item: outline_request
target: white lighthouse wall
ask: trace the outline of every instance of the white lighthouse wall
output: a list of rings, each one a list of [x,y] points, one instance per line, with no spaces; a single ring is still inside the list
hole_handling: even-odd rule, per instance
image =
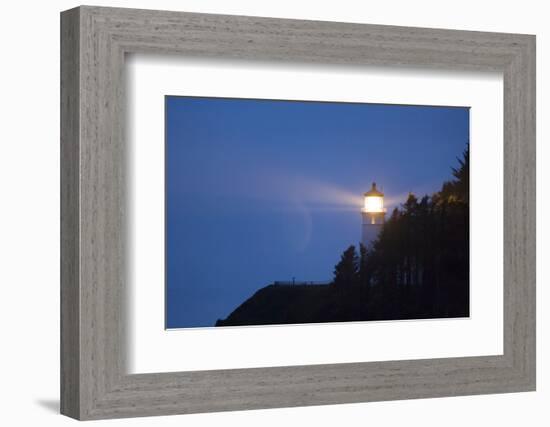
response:
[[[382,228],[383,224],[362,224],[362,243],[367,249],[371,248],[373,243],[377,238]]]

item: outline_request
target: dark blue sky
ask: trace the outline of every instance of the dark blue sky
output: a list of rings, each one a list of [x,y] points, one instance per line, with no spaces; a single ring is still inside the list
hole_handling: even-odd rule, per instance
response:
[[[468,142],[469,128],[469,108],[257,100],[180,97],[167,96],[166,105],[166,327],[171,328],[213,326],[217,318],[223,318],[258,289],[278,280],[329,281],[342,251],[351,244],[357,244],[361,236],[361,197],[374,180],[384,192],[388,211],[403,202],[409,190],[420,196],[438,191],[443,181],[450,179],[452,168]]]

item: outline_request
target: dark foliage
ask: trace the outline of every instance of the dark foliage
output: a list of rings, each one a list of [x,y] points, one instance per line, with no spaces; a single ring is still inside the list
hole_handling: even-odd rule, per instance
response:
[[[370,273],[361,280],[361,285],[371,291],[365,310],[368,318],[395,319],[400,318],[451,317],[469,316],[469,151],[468,146],[458,160],[459,166],[453,169],[453,180],[444,183],[440,191],[430,196],[425,196],[419,200],[411,193],[400,209],[395,209],[383,228],[371,251],[366,254],[365,269]]]
[[[334,273],[334,283],[338,286],[344,286],[351,285],[357,282],[357,278],[359,271],[359,260],[355,250],[355,248],[352,244],[350,247],[343,252],[340,262],[335,266]]]

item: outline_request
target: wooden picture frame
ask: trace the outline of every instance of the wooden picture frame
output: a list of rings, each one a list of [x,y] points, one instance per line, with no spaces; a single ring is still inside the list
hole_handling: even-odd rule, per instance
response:
[[[61,412],[78,420],[285,407],[535,390],[535,36],[525,35],[277,19],[83,6],[61,13]],[[235,58],[357,65],[413,66],[455,70],[489,70],[504,73],[504,320],[503,355],[489,356],[260,368],[128,375],[126,371],[125,279],[126,273],[124,81],[124,54],[135,53],[166,53],[202,57]]]

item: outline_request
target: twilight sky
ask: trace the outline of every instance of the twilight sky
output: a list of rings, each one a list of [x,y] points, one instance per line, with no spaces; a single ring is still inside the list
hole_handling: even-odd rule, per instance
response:
[[[385,205],[389,211],[404,202],[409,190],[420,196],[438,191],[443,181],[451,179],[451,169],[466,146],[469,134],[469,108],[207,98],[166,96],[166,328],[213,326],[218,318],[224,318],[258,289],[278,280],[328,281],[343,249],[360,241],[362,193],[369,190],[373,180],[385,194]]]

